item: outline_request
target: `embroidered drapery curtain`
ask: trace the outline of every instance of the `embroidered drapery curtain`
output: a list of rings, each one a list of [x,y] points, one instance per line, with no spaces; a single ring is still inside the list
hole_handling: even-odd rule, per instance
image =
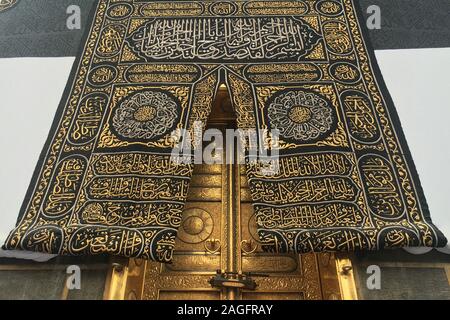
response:
[[[76,62],[21,211],[17,225],[7,240],[4,248],[72,255],[104,253],[170,262],[193,168],[193,164],[172,161],[171,154],[176,142],[172,133],[178,129],[191,130],[196,121],[206,123],[219,82],[226,81],[241,129],[277,130],[279,134],[279,170],[272,174],[265,174],[261,163],[248,161],[247,170],[260,240],[264,249],[276,252],[344,251],[413,246],[444,246],[447,240],[432,224],[424,196],[393,105],[382,79],[353,0],[284,1],[177,1],[99,0],[92,16],[92,22]]]

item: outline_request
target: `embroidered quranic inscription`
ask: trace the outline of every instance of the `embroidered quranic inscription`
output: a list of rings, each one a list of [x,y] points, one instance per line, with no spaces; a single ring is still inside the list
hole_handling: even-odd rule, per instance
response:
[[[357,12],[356,3],[350,0],[286,1],[177,1],[99,0],[54,125],[29,189],[16,226],[7,239],[5,248],[71,255],[109,254],[170,262],[182,217],[193,167],[190,163],[172,161],[171,153],[176,144],[173,132],[182,129],[192,130],[195,122],[207,122],[216,90],[222,80],[228,85],[239,129],[276,130],[279,134],[279,153],[278,170],[269,174],[264,170],[267,163],[247,160],[246,166],[254,207],[254,214],[259,244],[269,252],[307,252],[367,250],[412,246],[444,246],[447,240],[432,223],[426,202],[392,102],[384,85]],[[206,229],[198,231],[199,239],[206,239],[212,230]],[[180,241],[194,241],[181,236]]]

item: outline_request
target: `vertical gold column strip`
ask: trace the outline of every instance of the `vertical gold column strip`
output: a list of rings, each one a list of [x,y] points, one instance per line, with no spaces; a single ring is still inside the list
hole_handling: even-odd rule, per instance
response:
[[[103,300],[125,300],[125,292],[127,283],[128,267],[128,259],[124,259],[113,257],[111,260],[110,266],[109,268],[103,296]]]
[[[62,291],[60,300],[68,300],[69,295],[69,291],[67,283],[68,279],[68,275],[66,275],[65,278]]]
[[[338,254],[336,257],[336,266],[339,283],[341,294],[342,300],[358,300],[357,292],[354,275],[353,267],[350,259],[343,255]]]
[[[238,227],[236,222],[236,205],[235,182],[236,169],[235,165],[228,162],[227,167],[227,185],[228,189],[227,210],[227,224],[228,232],[227,247],[227,272],[238,272],[236,255],[237,249],[236,228]],[[236,300],[238,295],[238,290],[234,288],[228,290],[227,297],[228,300]],[[227,160],[230,161],[233,157],[233,155],[227,155]]]
[[[228,252],[228,235],[229,231],[227,226],[228,224],[228,194],[229,190],[227,185],[228,179],[228,168],[223,164],[221,165],[222,171],[222,179],[221,181],[222,185],[221,190],[222,194],[221,219],[221,243],[223,244],[220,252],[221,256],[221,260],[220,264],[223,272],[227,269],[227,264],[228,260],[227,256]],[[221,293],[221,300],[228,299],[228,292],[226,288],[222,288]],[[222,163],[226,162],[226,155],[222,153]]]
[[[235,254],[236,258],[236,268],[238,272],[242,272],[242,250],[241,246],[242,236],[242,232],[241,209],[241,188],[240,165],[238,159],[235,166],[234,164],[235,173],[234,171],[234,181],[233,188],[235,203],[235,209],[234,213],[236,218],[236,229],[235,243],[236,249]],[[242,290],[239,290],[239,295],[238,299],[242,301]]]

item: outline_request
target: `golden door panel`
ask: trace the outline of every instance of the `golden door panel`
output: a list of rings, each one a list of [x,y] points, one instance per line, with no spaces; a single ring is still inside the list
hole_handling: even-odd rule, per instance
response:
[[[176,244],[173,263],[168,265],[152,262],[146,262],[145,272],[141,269],[140,287],[137,278],[127,284],[127,290],[141,290],[142,294],[136,298],[169,300],[180,299],[194,300],[235,299],[256,300],[261,299],[288,300],[317,299],[341,299],[335,257],[331,254],[280,255],[262,252],[256,231],[256,224],[244,166],[216,165],[196,165],[194,172],[183,217]],[[209,124],[222,129],[234,126],[234,114],[226,90],[219,90]],[[257,284],[255,291],[225,287],[213,288],[209,282],[216,274],[217,270],[224,272],[231,272],[233,277],[251,272],[251,277]]]
[[[320,277],[316,254],[295,255],[297,254],[273,254],[262,252],[256,229],[256,222],[251,200],[244,166],[241,166],[239,172],[240,196],[240,222],[239,257],[241,269],[243,273],[254,273],[264,275],[255,279],[258,285],[255,291],[242,291],[240,295],[240,299],[273,299],[277,300],[292,299],[296,300],[309,299],[322,299],[322,294],[320,284]]]
[[[243,292],[242,297],[243,300],[304,300],[305,298],[303,293],[301,292],[274,292],[270,291],[266,292],[259,291],[257,292]]]
[[[222,201],[222,165],[200,165],[195,167],[188,198],[184,212],[182,224],[179,230],[172,264],[163,264],[152,262],[147,262],[143,294],[143,299],[150,299],[173,300],[177,299],[200,300],[223,299],[221,290],[211,288],[209,281],[217,269],[221,269],[225,260],[222,245],[224,241],[223,226],[224,211]]]
[[[218,269],[226,270],[230,258],[227,254],[228,239],[226,229],[226,205],[229,194],[225,191],[238,190],[221,182],[234,180],[224,179],[226,166],[196,166],[188,203],[183,216],[183,222],[179,234],[173,264],[165,265],[147,261],[143,294],[143,299],[169,299],[206,300],[227,298],[227,289],[212,288],[209,282]],[[252,205],[250,201],[246,177],[242,168],[234,181],[241,192],[235,195],[240,204],[235,211],[237,224],[234,257],[239,272],[256,274],[255,280],[257,284],[256,290],[239,290],[235,298],[246,300],[268,300],[339,299],[340,295],[334,256],[330,254],[281,255],[262,252],[257,236]],[[217,198],[211,197],[212,192],[225,200],[216,201]]]

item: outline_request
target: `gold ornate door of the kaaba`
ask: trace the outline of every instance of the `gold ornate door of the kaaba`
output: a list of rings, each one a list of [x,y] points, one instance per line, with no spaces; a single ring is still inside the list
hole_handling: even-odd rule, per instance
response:
[[[124,298],[160,299],[165,300],[185,299],[189,300],[204,299],[340,299],[341,295],[334,255],[328,254],[283,255],[263,253],[259,245],[253,211],[244,167],[237,165],[216,165],[199,165],[195,167],[188,198],[179,232],[172,264],[162,264],[148,261],[144,266],[132,264],[129,275],[136,274],[129,277]],[[209,280],[216,275],[217,269],[230,273],[252,273],[257,275],[254,279],[257,285],[255,290],[242,289],[226,287],[213,288]],[[234,124],[234,116],[226,89],[221,86],[208,125],[219,129],[232,128]]]

